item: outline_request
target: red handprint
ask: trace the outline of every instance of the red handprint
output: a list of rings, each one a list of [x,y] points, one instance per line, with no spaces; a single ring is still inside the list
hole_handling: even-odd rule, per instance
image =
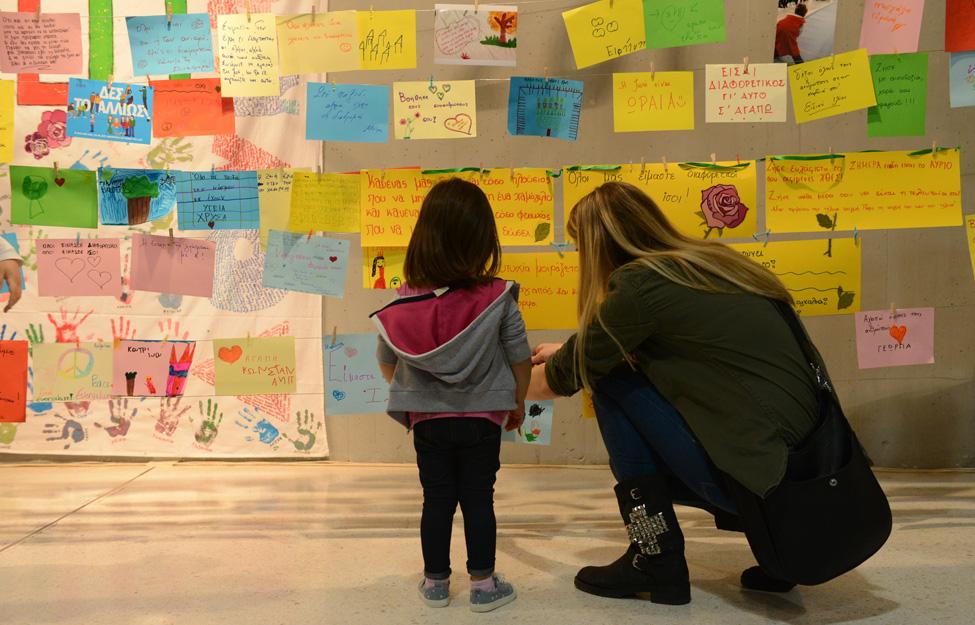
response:
[[[50,313],[48,316],[49,321],[54,325],[56,333],[56,342],[61,343],[76,343],[81,341],[78,330],[82,323],[94,312],[90,310],[82,316],[80,312],[80,308],[76,310],[70,318],[66,310],[62,306],[59,310],[60,324]],[[88,335],[85,340],[90,340],[93,335]]]
[[[190,406],[180,407],[181,397],[179,398],[165,398],[160,401],[160,409],[158,418],[154,429],[161,434],[168,437],[172,437],[182,417],[190,408]]]
[[[104,426],[96,422],[94,426],[104,429],[107,434],[112,438],[121,437],[125,436],[129,430],[133,419],[136,415],[138,411],[138,406],[134,406],[129,413],[129,407],[128,398],[118,400],[109,400],[109,407],[110,419],[113,425],[109,426]]]
[[[160,320],[158,323],[159,330],[163,335],[165,340],[172,338],[179,340],[187,340],[189,335],[189,331],[184,331],[181,336],[180,331],[180,324],[178,320],[174,323],[171,317],[164,322]]]
[[[123,339],[133,339],[136,335],[136,331],[129,320],[126,319],[120,314],[117,326],[114,318],[111,322],[111,327],[113,342],[116,342]]]
[[[117,299],[124,304],[131,305],[134,295],[134,294],[129,288],[129,281],[128,277],[129,271],[129,255],[127,252],[124,256],[121,279],[122,289],[120,294]]]

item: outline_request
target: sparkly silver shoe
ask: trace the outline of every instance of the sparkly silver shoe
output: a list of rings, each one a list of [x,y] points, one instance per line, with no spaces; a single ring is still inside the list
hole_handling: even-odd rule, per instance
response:
[[[418,586],[419,593],[424,602],[430,607],[438,608],[447,607],[450,601],[449,592],[449,580],[442,584],[437,583],[430,587],[425,587],[425,579],[421,579]]]
[[[509,603],[517,598],[517,594],[513,586],[498,575],[496,574],[492,576],[496,588],[492,591],[485,591],[473,588],[470,592],[470,609],[474,612],[481,613],[491,611]]]

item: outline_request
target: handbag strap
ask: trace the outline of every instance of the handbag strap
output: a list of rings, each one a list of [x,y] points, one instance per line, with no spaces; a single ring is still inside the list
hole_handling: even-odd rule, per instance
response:
[[[827,372],[820,366],[816,351],[795,310],[784,302],[773,299],[773,303],[786,322],[815,375],[818,388],[831,394],[833,389]]]

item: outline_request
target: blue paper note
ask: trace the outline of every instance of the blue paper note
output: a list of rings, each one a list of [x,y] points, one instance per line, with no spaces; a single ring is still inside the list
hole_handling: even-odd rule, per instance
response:
[[[310,237],[306,234],[269,230],[263,275],[263,287],[274,288],[324,295],[339,298],[344,296],[349,247],[349,241],[325,237]]]
[[[157,220],[171,213],[176,203],[176,177],[168,171],[103,167],[98,169],[99,204],[100,222],[105,225],[135,225]]]
[[[951,53],[949,62],[950,104],[951,108],[970,107],[975,105],[975,51]]]
[[[83,137],[129,143],[149,144],[151,139],[151,121],[153,106],[153,88],[147,85],[113,82],[110,89],[106,81],[69,78],[66,134],[71,137]]]
[[[582,107],[583,82],[561,79],[554,79],[535,77],[511,77],[510,82],[508,109],[508,133],[512,135],[522,135],[550,137],[575,141],[577,137]]]
[[[180,230],[218,230],[222,229],[241,230],[259,229],[258,179],[256,171],[227,171],[219,170],[202,172],[177,172],[178,221]]]
[[[189,14],[172,14],[170,24],[165,15],[127,17],[126,21],[132,58],[134,76],[206,72],[214,72],[214,57],[209,15],[205,13]]]
[[[326,386],[326,411],[327,415],[382,413],[386,412],[389,393],[389,388],[380,371],[376,355],[378,338],[376,334],[339,334],[333,346],[330,337],[326,337],[324,343],[324,366]]]
[[[514,442],[535,445],[549,445],[551,441],[551,432],[553,421],[554,401],[526,401],[526,412],[525,419],[521,427],[511,431],[502,431],[501,441]]]
[[[16,233],[2,233],[0,237],[4,238],[19,254],[20,252],[19,245],[17,240]],[[21,267],[20,278],[23,292],[26,292],[26,284],[24,280],[23,264]],[[9,289],[5,281],[0,286],[0,294],[8,293]]]
[[[389,113],[390,91],[389,86],[320,83],[308,83],[306,123],[306,139],[315,140],[379,143],[387,143],[389,134]]]

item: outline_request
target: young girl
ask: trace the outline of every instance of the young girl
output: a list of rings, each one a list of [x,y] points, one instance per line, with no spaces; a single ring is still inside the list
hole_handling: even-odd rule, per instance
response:
[[[516,599],[514,587],[495,574],[496,522],[493,507],[493,488],[499,464],[501,426],[515,430],[524,419],[524,402],[531,375],[531,354],[524,323],[517,306],[518,285],[498,279],[501,251],[492,209],[485,194],[474,184],[455,178],[435,184],[424,201],[407,250],[404,268],[407,293],[371,316],[380,332],[378,356],[383,374],[391,384],[388,413],[412,430],[424,500],[420,526],[425,578],[419,582],[420,596],[431,607],[444,607],[449,604],[450,546],[453,516],[459,502],[463,514],[471,585],[470,608],[477,613],[492,610]]]

